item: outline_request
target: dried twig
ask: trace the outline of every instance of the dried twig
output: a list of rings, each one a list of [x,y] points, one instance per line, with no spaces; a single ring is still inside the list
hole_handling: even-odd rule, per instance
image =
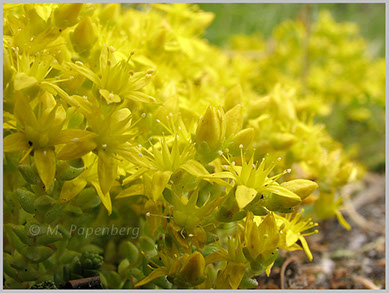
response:
[[[96,277],[82,278],[84,279],[71,280],[65,283],[64,289],[102,289],[101,281],[100,280],[100,276],[94,276]]]
[[[363,217],[357,212],[352,204],[348,204],[350,205],[347,205],[346,210],[345,210],[354,223],[356,224],[365,231],[373,231],[380,234],[384,234],[386,228],[382,227],[378,227],[373,223],[367,220]]]
[[[285,272],[288,265],[292,262],[297,260],[295,256],[292,256],[286,260],[285,261],[282,266],[280,274],[280,288],[282,289],[286,289],[284,288],[285,276]]]
[[[364,286],[365,288],[370,289],[378,290],[381,289],[377,286],[370,280],[366,278],[361,276],[353,275],[352,278],[354,281],[358,282]]]

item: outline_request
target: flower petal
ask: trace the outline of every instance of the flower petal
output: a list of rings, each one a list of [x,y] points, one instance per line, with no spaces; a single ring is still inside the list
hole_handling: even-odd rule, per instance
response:
[[[116,199],[128,197],[137,195],[141,195],[144,194],[144,184],[142,183],[138,183],[140,184],[134,184],[120,192],[115,198]]]
[[[68,63],[72,69],[76,70],[79,73],[83,75],[94,83],[99,87],[101,86],[101,82],[100,79],[96,73],[95,73],[84,65],[80,63]]]
[[[14,114],[16,118],[20,121],[23,126],[29,125],[32,128],[38,128],[39,126],[36,118],[27,98],[24,96],[19,94],[15,96],[16,101],[15,103]]]
[[[81,141],[92,138],[96,136],[96,134],[92,132],[79,129],[65,129],[60,132],[53,142],[54,145],[61,144],[66,144],[71,143],[77,141]]]
[[[347,230],[351,230],[351,227],[345,219],[342,214],[339,210],[336,210],[335,213],[340,224]]]
[[[68,201],[75,197],[76,196],[83,190],[87,183],[86,179],[78,178],[78,177],[74,179],[69,181],[65,181],[60,194],[59,203],[63,203]]]
[[[33,77],[30,76],[23,72],[19,72],[15,74],[14,81],[14,87],[16,91],[20,91],[21,90],[29,87],[37,83],[37,80]]]
[[[117,160],[112,156],[108,154],[103,150],[99,150],[98,153],[98,176],[101,189],[103,193],[104,194],[108,193],[115,179],[116,179],[118,166]]]
[[[111,215],[112,211],[112,204],[111,200],[110,195],[109,193],[103,194],[103,193],[98,182],[96,181],[92,181],[91,183],[95,188],[97,193],[100,198],[100,199],[104,206],[107,210],[108,211],[108,215]]]
[[[16,132],[18,133],[14,133],[7,136],[3,139],[3,151],[6,152],[15,152],[24,150],[29,148],[29,146],[27,142],[27,140],[24,133]]]
[[[147,103],[156,103],[157,101],[155,98],[144,93],[139,91],[132,91],[124,95],[124,98],[130,99],[135,101]]]
[[[136,284],[135,283],[135,287],[139,287],[148,283],[155,279],[166,275],[166,269],[165,267],[161,267],[154,270],[145,278],[141,281]]]
[[[299,239],[302,245],[304,250],[310,261],[312,261],[313,257],[308,245],[304,237],[302,236],[300,236]]]
[[[171,171],[158,171],[154,173],[152,180],[152,198],[155,200],[157,200],[161,195],[163,191],[167,185],[169,181],[170,177],[172,173]]]
[[[41,179],[45,186],[45,189],[48,190],[53,182],[55,176],[56,166],[56,159],[54,151],[50,149],[46,150],[39,149],[35,149],[34,152],[34,159],[38,173]]]
[[[239,185],[236,190],[235,197],[236,195],[236,200],[238,204],[239,208],[241,208],[241,209],[248,205],[255,197],[257,195],[257,191],[255,189],[247,187],[243,185]]]
[[[95,149],[97,145],[92,139],[87,139],[85,140],[67,144],[63,147],[57,156],[57,159],[62,160],[70,160],[74,159],[79,158],[87,154],[91,151]]]
[[[111,94],[108,90],[102,89],[100,89],[99,92],[105,99],[108,104],[113,103],[119,103],[121,100],[120,96],[116,94],[112,93]]]

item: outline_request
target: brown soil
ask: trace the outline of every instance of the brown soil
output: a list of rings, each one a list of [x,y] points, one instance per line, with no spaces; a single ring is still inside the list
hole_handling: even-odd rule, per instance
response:
[[[257,277],[259,284],[257,289],[381,289],[385,289],[385,176],[381,174],[369,174],[359,186],[351,186],[346,192],[352,194],[352,198],[348,204],[348,209],[344,213],[346,219],[352,227],[351,231],[345,230],[334,218],[320,223],[319,229],[320,233],[306,237],[314,257],[313,261],[309,262],[303,251],[291,252],[282,251],[281,255],[284,259],[281,263],[281,267],[273,267],[270,277],[263,275]],[[282,279],[284,284],[280,285]]]

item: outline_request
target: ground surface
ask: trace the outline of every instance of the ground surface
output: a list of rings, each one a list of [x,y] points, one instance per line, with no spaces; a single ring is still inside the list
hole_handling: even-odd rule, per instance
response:
[[[354,193],[348,207],[345,217],[352,227],[352,231],[347,231],[334,219],[320,223],[320,233],[307,237],[314,259],[310,263],[303,252],[283,253],[284,260],[280,267],[274,267],[269,278],[263,275],[258,277],[259,287],[261,289],[381,289],[385,289],[385,176],[381,174],[368,174],[363,183],[357,186],[350,186],[345,192]]]

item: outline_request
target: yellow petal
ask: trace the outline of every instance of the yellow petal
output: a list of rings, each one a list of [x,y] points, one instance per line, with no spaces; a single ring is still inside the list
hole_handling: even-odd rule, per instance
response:
[[[59,203],[63,203],[68,201],[75,197],[76,196],[83,190],[87,183],[86,179],[78,178],[78,177],[74,179],[69,181],[65,181],[60,194]]]
[[[300,236],[299,239],[302,245],[304,250],[310,261],[312,261],[313,257],[308,245],[304,237],[302,236]]]
[[[135,287],[139,287],[148,283],[155,279],[166,275],[166,269],[165,267],[161,267],[154,270],[144,279],[136,284],[135,283]]]
[[[54,145],[61,144],[66,144],[78,141],[83,141],[87,139],[90,139],[96,136],[96,134],[92,132],[79,129],[65,129],[60,132],[57,136],[53,142]]]
[[[339,210],[336,210],[335,212],[338,220],[341,225],[347,230],[351,230],[351,227],[345,219]]]
[[[186,171],[190,174],[196,177],[199,177],[211,175],[209,173],[202,164],[197,161],[193,160],[188,160],[188,161],[180,166],[180,168]]]
[[[267,277],[271,276],[270,275],[271,269],[274,264],[274,262],[272,263],[268,266],[267,265],[266,272]]]
[[[117,103],[121,101],[121,97],[116,94],[112,93],[111,94],[108,90],[102,89],[98,91],[105,99],[108,104],[113,103]]]
[[[21,133],[17,132],[19,133],[14,133],[7,136],[3,139],[3,151],[6,152],[14,152],[21,151],[27,149],[28,149],[29,145],[28,146],[27,140],[24,134],[25,133]]]
[[[20,121],[23,126],[27,125],[34,129],[39,127],[37,120],[31,107],[27,98],[26,97],[19,94],[15,96],[16,101],[15,103],[14,114],[16,118]]]
[[[117,175],[118,164],[116,159],[105,151],[103,150],[99,150],[98,153],[98,176],[101,189],[103,193],[104,194],[108,193]]]
[[[108,211],[108,215],[111,215],[112,211],[112,204],[111,200],[110,195],[109,193],[103,194],[102,190],[101,190],[100,186],[97,181],[94,181],[90,183],[95,187],[96,191],[97,192],[100,199],[104,206],[107,210]]]
[[[85,139],[87,140],[83,140],[65,145],[61,150],[57,156],[58,160],[70,160],[74,159],[79,158],[87,154],[91,151],[95,149],[97,145],[92,139]]]
[[[21,90],[29,87],[37,83],[37,80],[33,77],[30,76],[23,72],[17,72],[14,78],[14,87],[16,91],[20,91]]]
[[[158,171],[154,173],[152,180],[152,198],[155,200],[157,200],[161,195],[163,191],[167,185],[169,181],[170,177],[172,173],[171,171]]]
[[[245,273],[246,269],[245,265],[241,263],[236,263],[230,262],[227,266],[226,270],[228,270],[229,279],[229,283],[232,289],[238,289],[239,285],[243,278]]]
[[[48,190],[50,188],[55,176],[56,166],[56,159],[54,151],[54,150],[49,149],[45,150],[38,149],[40,150],[35,149],[34,152],[34,159],[37,169],[39,175],[41,179],[45,186],[45,189]]]
[[[115,198],[116,199],[128,197],[136,195],[140,195],[144,194],[144,184],[142,183],[138,183],[140,184],[134,184],[120,192]]]
[[[239,185],[237,188],[235,195],[236,196],[236,200],[238,204],[239,208],[241,208],[241,209],[248,205],[255,197],[257,195],[257,191],[255,189],[251,188],[249,188],[243,185]]]

